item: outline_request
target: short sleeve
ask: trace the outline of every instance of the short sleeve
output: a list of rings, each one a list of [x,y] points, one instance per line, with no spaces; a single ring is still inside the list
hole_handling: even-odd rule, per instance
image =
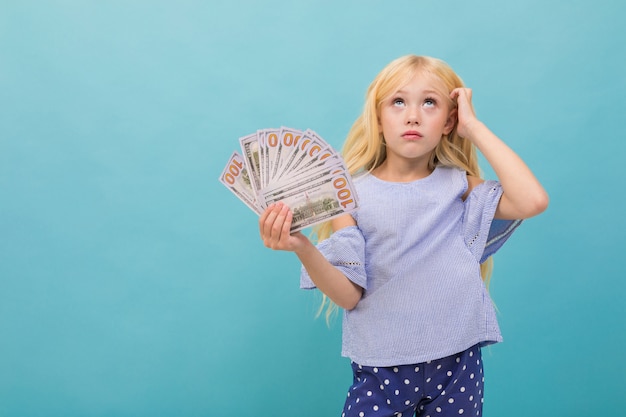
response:
[[[364,238],[360,230],[357,226],[349,226],[339,230],[326,239],[319,243],[317,247],[327,260],[338,269],[351,281],[365,289],[366,287],[366,280],[364,256],[365,250],[365,245]],[[302,265],[300,280],[300,288],[305,289],[311,289],[316,288],[306,269]]]
[[[463,222],[465,243],[476,258],[481,263],[498,251],[521,223],[521,220],[504,220],[494,219],[495,213],[503,191],[500,183],[496,181],[485,181],[474,188],[465,201],[465,210]]]

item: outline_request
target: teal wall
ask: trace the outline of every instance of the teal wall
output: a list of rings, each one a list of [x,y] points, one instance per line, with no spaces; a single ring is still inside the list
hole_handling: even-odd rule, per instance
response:
[[[366,86],[389,60],[410,52],[446,59],[473,89],[477,114],[527,161],[552,195],[548,212],[526,222],[497,256],[492,288],[506,342],[485,350],[486,392],[485,416],[618,416],[626,410],[626,330],[624,244],[624,180],[626,85],[626,3],[620,0],[440,1],[209,1],[191,0],[43,1],[1,0],[0,5],[0,416],[338,416],[351,378],[348,361],[340,356],[340,321],[329,326],[314,318],[320,295],[298,289],[299,264],[292,254],[266,250],[259,240],[255,215],[217,181],[239,137],[265,127],[312,128],[338,148],[360,110]]]

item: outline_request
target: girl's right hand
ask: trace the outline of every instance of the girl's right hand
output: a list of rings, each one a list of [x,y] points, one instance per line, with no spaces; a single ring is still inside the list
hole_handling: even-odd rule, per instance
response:
[[[274,250],[296,251],[311,243],[306,236],[299,232],[291,234],[290,231],[293,215],[289,207],[282,203],[278,202],[269,206],[260,217],[259,222],[260,234],[265,246]]]

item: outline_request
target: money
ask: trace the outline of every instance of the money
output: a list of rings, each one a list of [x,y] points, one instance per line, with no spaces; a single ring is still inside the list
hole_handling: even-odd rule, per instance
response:
[[[251,209],[260,215],[262,212],[257,200],[256,195],[253,189],[249,173],[244,160],[240,154],[236,151],[234,151],[229,160],[220,177],[220,181]]]
[[[259,216],[271,204],[282,202],[292,209],[293,216],[291,232],[295,232],[346,213],[350,213],[358,208],[358,198],[350,175],[341,156],[322,138],[315,132],[309,129],[304,131],[287,127],[262,129],[254,133],[239,138],[241,153],[234,150],[219,179],[228,189]]]

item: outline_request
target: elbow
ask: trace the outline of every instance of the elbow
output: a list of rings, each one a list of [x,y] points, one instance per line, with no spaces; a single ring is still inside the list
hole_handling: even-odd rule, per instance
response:
[[[534,200],[534,207],[535,215],[536,215],[540,214],[546,210],[549,204],[549,197],[547,193],[544,189],[543,191],[536,196]]]
[[[504,195],[496,212],[496,218],[512,220],[519,219],[527,219],[539,215],[547,209],[549,202],[549,198],[546,192],[542,189],[535,192],[524,195],[521,199],[516,202],[511,200]]]
[[[357,305],[359,300],[355,301],[357,302],[345,302],[339,305],[341,308],[347,311],[353,310]]]
[[[538,192],[531,197],[527,202],[527,207],[523,216],[523,218],[528,218],[536,216],[544,212],[547,208],[549,204],[549,197],[545,190],[541,190],[541,192]]]

